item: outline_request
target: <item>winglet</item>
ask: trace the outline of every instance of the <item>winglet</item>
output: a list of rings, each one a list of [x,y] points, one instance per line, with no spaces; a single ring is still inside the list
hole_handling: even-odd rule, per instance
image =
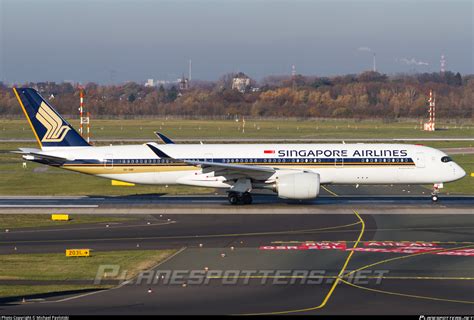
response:
[[[172,159],[171,157],[156,147],[151,144],[146,143],[148,144],[146,144],[159,158],[164,159]]]
[[[175,144],[175,142],[174,142],[169,138],[163,134],[159,132],[155,132],[155,133],[160,140],[165,144]]]

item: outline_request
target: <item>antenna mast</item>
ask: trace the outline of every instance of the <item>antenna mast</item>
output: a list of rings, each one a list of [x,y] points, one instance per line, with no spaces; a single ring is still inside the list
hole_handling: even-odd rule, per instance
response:
[[[79,109],[80,115],[80,126],[79,131],[80,135],[84,138],[84,125],[85,123],[87,129],[86,140],[89,144],[90,142],[90,120],[89,122],[90,117],[90,113],[88,112],[87,111],[87,116],[84,116],[84,91],[82,87],[80,87],[80,105]]]
[[[441,75],[444,75],[446,67],[446,59],[444,54],[441,55],[440,66],[440,71]]]
[[[189,63],[189,69],[188,80],[191,81],[192,77],[191,79],[192,75],[192,61],[190,58]]]
[[[376,72],[376,55],[374,51],[373,56],[373,72]]]
[[[428,122],[424,124],[424,128],[422,128],[426,131],[435,131],[435,122],[436,118],[435,109],[435,98],[433,94],[432,90],[430,90],[429,99],[428,98],[429,106],[429,120]]]
[[[291,74],[292,82],[292,86],[293,90],[296,90],[296,69],[295,65],[292,65],[292,70]]]

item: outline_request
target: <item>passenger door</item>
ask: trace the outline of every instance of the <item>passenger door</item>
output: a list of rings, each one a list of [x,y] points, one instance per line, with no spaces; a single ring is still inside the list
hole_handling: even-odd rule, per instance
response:
[[[417,168],[424,168],[425,166],[425,159],[424,154],[420,152],[421,153],[416,153],[415,160],[414,159]]]
[[[107,169],[113,169],[113,155],[111,154],[106,154],[105,156],[104,167]]]

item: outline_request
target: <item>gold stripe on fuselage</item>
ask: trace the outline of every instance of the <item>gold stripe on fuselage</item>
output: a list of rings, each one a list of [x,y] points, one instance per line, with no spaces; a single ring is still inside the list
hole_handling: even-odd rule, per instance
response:
[[[119,174],[142,173],[153,173],[179,171],[188,171],[197,170],[199,167],[182,164],[147,164],[125,165],[120,164],[107,166],[95,164],[66,164],[61,167],[68,170],[94,175],[101,174]],[[307,164],[303,163],[289,163],[285,164],[271,165],[272,163],[265,164],[243,163],[235,163],[233,164],[246,165],[269,166],[278,169],[297,169],[320,168],[362,167],[366,168],[370,166],[374,168],[387,167],[395,167],[395,165],[400,165],[401,167],[414,166],[414,163],[355,163],[353,164],[347,163],[335,165],[334,163]]]
[[[65,165],[61,167],[68,170],[94,175],[101,174],[119,174],[142,173],[153,173],[177,171],[185,171],[196,170],[197,168],[193,166],[180,166],[172,165],[164,166],[148,165],[124,166],[116,165],[108,167],[101,165]]]

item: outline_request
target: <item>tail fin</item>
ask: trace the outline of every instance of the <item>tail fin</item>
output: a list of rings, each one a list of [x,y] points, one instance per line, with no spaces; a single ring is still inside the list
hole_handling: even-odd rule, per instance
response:
[[[51,147],[90,146],[69,123],[61,117],[57,111],[35,90],[31,88],[12,88],[17,98],[41,148],[46,147]]]

